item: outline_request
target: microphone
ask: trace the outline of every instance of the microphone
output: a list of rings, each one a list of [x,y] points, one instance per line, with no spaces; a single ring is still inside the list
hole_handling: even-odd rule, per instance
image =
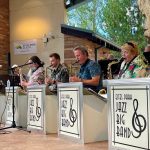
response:
[[[75,62],[71,64],[72,66],[78,63],[79,61],[80,60],[76,60]]]
[[[32,62],[28,63],[23,64],[25,65],[29,65],[34,63]]]
[[[30,63],[26,63],[22,65],[20,65],[16,67],[23,67],[34,63],[33,62],[30,62]],[[14,68],[11,68],[11,69],[14,69]],[[15,67],[15,68],[17,68]]]

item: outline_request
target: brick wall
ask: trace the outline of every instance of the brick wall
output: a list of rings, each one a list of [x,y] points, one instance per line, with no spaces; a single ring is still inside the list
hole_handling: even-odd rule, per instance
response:
[[[79,67],[78,65],[71,66],[72,63],[75,62],[75,58],[72,49],[73,51],[73,48],[77,46],[82,45],[88,48],[89,58],[94,60],[95,59],[95,55],[94,52],[95,48],[99,47],[100,46],[96,44],[91,41],[88,40],[84,38],[81,38],[73,36],[68,35],[64,35],[64,62],[68,67],[70,71],[70,74],[74,74],[78,71]]]
[[[10,50],[9,49],[9,0],[0,0],[0,65],[2,65],[2,68],[0,68],[0,72],[1,76],[3,74],[7,74],[8,70],[8,54]]]

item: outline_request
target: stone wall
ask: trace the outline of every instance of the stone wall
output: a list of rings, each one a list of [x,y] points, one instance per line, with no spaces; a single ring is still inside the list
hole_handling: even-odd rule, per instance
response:
[[[0,74],[7,74],[8,70],[8,54],[10,50],[9,49],[9,0],[0,0],[0,65],[2,65],[2,68],[0,68]]]

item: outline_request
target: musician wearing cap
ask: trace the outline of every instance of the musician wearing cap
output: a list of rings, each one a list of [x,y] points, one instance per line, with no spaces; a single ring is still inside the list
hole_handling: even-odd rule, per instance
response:
[[[53,53],[49,55],[49,58],[50,66],[46,68],[46,72],[45,83],[48,87],[49,90],[52,91],[56,91],[57,89],[57,83],[59,82],[64,83],[69,82],[69,72],[66,66],[61,64],[60,62],[60,58],[59,54],[55,53]]]
[[[27,86],[35,85],[44,84],[45,74],[43,73],[45,72],[44,69],[43,65],[44,67],[44,62],[43,62],[39,59],[40,58],[36,56],[32,56],[28,61],[28,62],[30,69],[27,75],[27,81],[21,81],[21,85],[24,86],[28,87]]]
[[[12,68],[13,74],[16,76],[20,76],[21,72],[21,68],[16,64],[15,64],[10,68]],[[24,80],[26,80],[26,78],[25,74],[22,74],[23,81]]]
[[[119,79],[125,79],[141,77],[146,77],[143,75],[144,76],[139,76],[140,70],[141,70],[146,68],[146,65],[143,59],[139,54],[138,48],[136,44],[134,43],[136,42],[131,41],[130,42],[126,42],[125,44],[121,46],[121,52],[122,56],[124,59],[124,61],[122,62],[118,76]]]
[[[89,88],[95,91],[95,92],[99,92],[99,91],[102,87],[101,73],[101,69],[97,62],[94,61],[89,59],[88,52],[86,48],[82,46],[78,46],[74,48],[73,51],[76,58],[76,59],[81,66],[78,74],[77,75],[77,76],[70,77],[70,82],[82,82],[84,87],[85,88]]]

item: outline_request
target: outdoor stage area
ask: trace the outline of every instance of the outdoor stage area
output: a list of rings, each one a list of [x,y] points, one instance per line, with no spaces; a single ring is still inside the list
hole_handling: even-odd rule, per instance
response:
[[[33,132],[29,133],[25,131],[21,131],[15,128],[11,128],[13,129],[8,129],[4,131],[5,130],[0,131],[0,150],[108,150],[108,142],[106,141],[102,142],[98,142],[85,144],[79,144],[63,139],[58,137],[57,134],[52,134],[46,135],[41,133]]]

